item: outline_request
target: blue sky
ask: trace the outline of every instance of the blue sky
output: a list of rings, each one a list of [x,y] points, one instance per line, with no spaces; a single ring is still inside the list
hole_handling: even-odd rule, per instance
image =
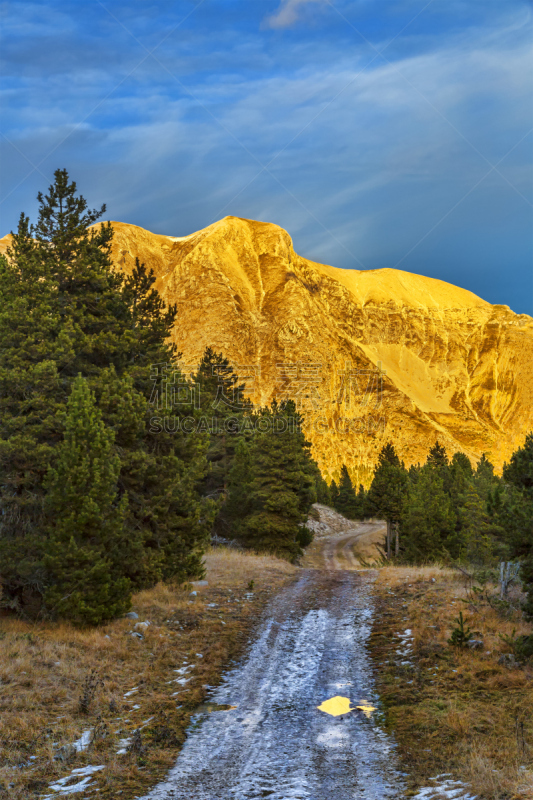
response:
[[[460,284],[493,303],[505,303],[517,312],[533,314],[532,166],[533,120],[531,53],[533,10],[532,0],[283,0],[109,0],[1,2],[2,80],[0,235],[15,227],[21,210],[35,216],[37,190],[47,188],[57,167],[66,167],[92,205],[107,204],[109,217],[171,235],[185,235],[229,214],[274,222],[288,230],[300,255],[347,269],[395,267]]]

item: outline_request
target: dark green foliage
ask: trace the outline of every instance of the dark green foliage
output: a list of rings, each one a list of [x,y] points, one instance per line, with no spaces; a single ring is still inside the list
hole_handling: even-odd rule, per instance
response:
[[[127,495],[119,499],[118,486],[120,459],[113,451],[114,433],[104,424],[86,380],[80,376],[73,384],[66,417],[64,440],[57,449],[53,467],[49,468],[45,480],[45,512],[48,523],[48,534],[44,547],[43,562],[48,578],[44,599],[49,612],[81,624],[97,624],[127,611],[130,604],[130,582],[122,570],[123,553],[129,550],[125,522],[128,511]]]
[[[472,639],[474,634],[466,624],[461,611],[456,619],[455,618],[456,626],[452,632],[451,637],[448,641],[448,644],[458,647],[466,647],[471,639]]]
[[[527,596],[525,607],[525,612],[528,618],[533,620],[533,431],[526,435],[524,446],[515,451],[511,457],[509,464],[505,464],[503,470],[503,479],[508,485],[507,493],[509,498],[508,502],[500,512],[499,517],[511,532],[511,540],[512,554],[523,559],[522,563],[521,576]]]
[[[508,542],[515,523],[504,518],[505,510],[509,511],[509,500],[511,493],[494,473],[494,467],[484,454],[474,471],[468,456],[456,452],[449,461],[443,447],[437,443],[431,450],[424,467],[411,467],[409,471],[409,492],[404,501],[401,523],[402,539],[401,556],[418,563],[434,559],[461,561],[479,567],[495,565],[499,560],[508,558],[510,554]],[[523,535],[521,531],[517,537],[523,542]]]
[[[514,652],[518,660],[526,661],[533,658],[533,634],[528,635],[520,635],[517,639],[514,649]]]
[[[401,520],[401,531],[402,553],[406,560],[416,563],[423,563],[435,559],[444,559],[449,555],[456,558],[459,554],[460,546],[456,536],[456,518],[451,498],[445,491],[443,479],[438,470],[426,465],[420,471],[417,482],[409,486],[408,491],[403,497]]]
[[[309,445],[300,429],[301,419],[292,402],[288,402],[282,409],[274,402],[270,408],[261,410],[258,430],[249,442],[240,442],[230,476],[228,506],[233,516],[234,529],[238,537],[246,546],[276,553],[294,561],[310,541],[310,535],[305,525],[311,505],[316,499],[313,463],[309,454]]]
[[[408,489],[408,474],[396,453],[392,444],[388,443],[380,452],[377,465],[367,498],[367,507],[370,514],[384,518],[391,523],[399,522],[402,514],[403,499]]]
[[[326,481],[323,477],[315,461],[313,462],[315,471],[315,482],[317,502],[324,505],[329,506],[331,505],[331,498],[330,489]]]
[[[453,456],[450,463],[450,469],[453,474],[461,474],[470,478],[474,475],[471,462],[467,455],[461,452],[456,452]]]
[[[226,494],[228,481],[238,443],[242,438],[250,435],[251,427],[245,427],[245,420],[251,421],[252,405],[245,395],[246,387],[244,383],[239,383],[239,379],[227,358],[207,347],[194,380],[200,392],[200,404],[203,417],[210,422],[209,448],[206,455],[209,465],[209,469],[201,485],[202,494],[213,499]]]
[[[395,467],[400,467],[401,463],[399,458],[391,441],[382,448],[378,456],[378,468],[388,465]]]
[[[479,566],[491,563],[494,549],[494,544],[489,534],[488,515],[486,506],[476,488],[471,484],[467,486],[463,505],[460,512],[461,516],[461,529],[463,542],[462,555],[468,563]]]
[[[524,446],[515,451],[511,457],[510,463],[504,465],[503,474],[504,480],[514,486],[518,489],[523,491],[529,496],[533,497],[533,432],[526,434]]]
[[[3,511],[0,527],[3,603],[33,614],[42,608],[43,596],[51,603],[52,563],[45,560],[43,550],[51,530],[48,517],[46,479],[64,439],[69,394],[78,374],[87,380],[105,427],[114,433],[110,459],[120,458],[117,491],[127,504],[123,525],[126,532],[121,551],[122,576],[133,590],[172,576],[183,579],[201,574],[201,554],[209,533],[213,509],[199,498],[195,486],[205,473],[207,437],[174,432],[181,417],[195,414],[192,403],[166,409],[167,425],[150,422],[157,411],[149,402],[154,390],[160,394],[170,378],[181,380],[175,365],[177,354],[168,340],[176,315],[176,308],[167,308],[153,287],[155,277],[139,264],[127,279],[111,267],[110,252],[113,233],[110,224],[90,227],[105,209],[91,212],[64,170],[58,170],[47,197],[40,196],[39,220],[34,228],[23,214],[8,257],[0,259],[0,501]],[[150,365],[161,364],[161,374],[154,378]],[[70,550],[64,552],[74,565],[77,556]]]
[[[368,494],[362,484],[360,484],[357,495],[356,519],[364,520],[368,515]]]
[[[433,467],[437,468],[448,467],[448,459],[446,451],[444,447],[439,444],[438,439],[434,446],[430,449],[427,460],[427,465]]]
[[[349,519],[356,519],[358,510],[357,497],[347,467],[343,464],[341,471],[338,490],[338,493],[335,499],[335,509]]]

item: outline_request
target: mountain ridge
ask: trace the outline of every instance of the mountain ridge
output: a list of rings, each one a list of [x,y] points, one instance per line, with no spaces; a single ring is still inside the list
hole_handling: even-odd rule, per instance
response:
[[[172,337],[188,366],[194,367],[209,344],[256,378],[246,380],[250,395],[257,404],[294,395],[306,418],[306,430],[321,468],[331,479],[345,462],[356,480],[368,484],[381,445],[392,439],[407,465],[425,460],[428,448],[438,439],[452,452],[460,449],[475,461],[486,451],[499,470],[533,425],[533,318],[513,313],[507,306],[492,305],[471,292],[437,279],[393,269],[345,270],[307,260],[295,253],[290,235],[277,225],[229,216],[185,237],[167,236],[116,221],[112,255],[115,265],[129,274],[137,257],[155,271],[156,287],[166,302],[178,305],[178,316]]]

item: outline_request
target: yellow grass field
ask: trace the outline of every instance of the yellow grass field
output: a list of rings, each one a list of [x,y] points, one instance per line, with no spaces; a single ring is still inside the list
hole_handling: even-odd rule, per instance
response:
[[[46,795],[49,784],[87,765],[104,766],[92,778],[82,797],[90,797],[97,787],[99,798],[129,800],[155,784],[174,762],[183,741],[192,711],[206,698],[207,686],[216,685],[225,666],[241,655],[266,600],[295,574],[296,568],[274,557],[244,554],[234,550],[216,548],[206,555],[208,587],[172,587],[162,584],[133,596],[133,610],[151,625],[140,629],[142,640],[130,635],[137,622],[124,618],[94,629],[80,630],[68,624],[31,624],[5,617],[0,622],[0,797],[12,800],[28,800]],[[195,668],[186,671],[189,682],[179,684],[184,663]],[[119,755],[117,751],[126,749],[125,739],[139,746]],[[199,593],[191,602],[191,588]],[[67,784],[80,781],[74,777]],[[87,708],[83,710],[84,694]]]
[[[378,613],[371,640],[371,650],[375,660],[377,685],[385,711],[384,720],[398,742],[405,770],[409,771],[413,784],[427,786],[430,777],[449,772],[469,785],[480,800],[530,800],[533,796],[533,665],[509,668],[497,662],[510,649],[499,636],[531,632],[531,625],[524,624],[518,612],[494,607],[481,595],[472,592],[467,578],[459,572],[435,567],[411,568],[386,567],[380,570],[376,586]],[[460,610],[478,639],[483,639],[483,650],[452,647],[447,642]],[[407,629],[413,634],[411,652],[403,648]],[[497,586],[487,586],[489,597],[497,596]]]

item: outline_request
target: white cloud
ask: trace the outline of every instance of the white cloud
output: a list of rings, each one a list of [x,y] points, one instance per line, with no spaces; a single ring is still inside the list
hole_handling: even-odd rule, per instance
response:
[[[264,22],[266,27],[275,28],[286,28],[292,26],[300,17],[303,7],[313,3],[327,4],[327,0],[282,0],[281,5],[275,13],[267,17]]]

